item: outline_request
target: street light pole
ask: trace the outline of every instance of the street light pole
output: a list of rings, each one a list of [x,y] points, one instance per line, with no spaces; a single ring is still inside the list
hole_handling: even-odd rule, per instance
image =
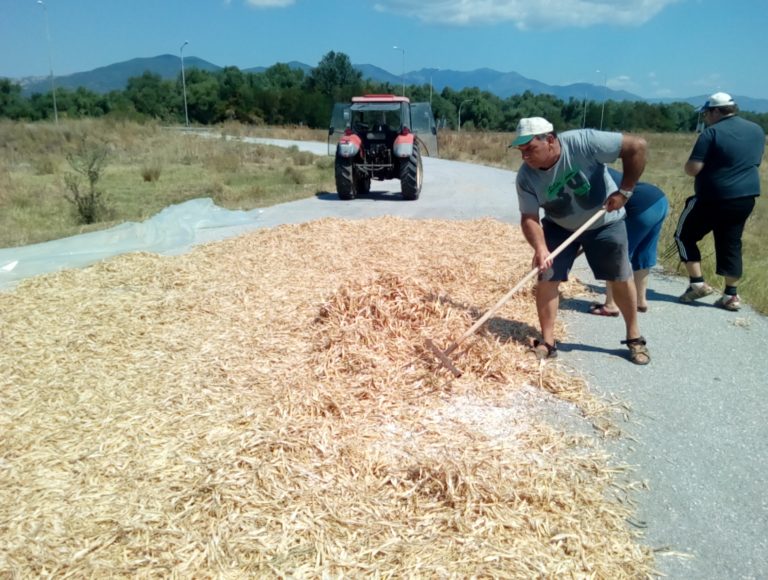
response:
[[[186,87],[185,79],[184,60],[183,51],[184,47],[189,43],[186,41],[180,46],[181,70],[182,75],[183,97],[184,102],[185,122],[185,126],[189,128],[189,122],[187,102]]]
[[[605,107],[605,101],[607,98],[607,73],[604,73],[604,92],[601,111],[600,130],[604,129],[603,128],[603,124]],[[599,74],[601,71],[598,69],[596,72]]]
[[[474,100],[475,99],[466,99],[460,103],[460,106],[458,112],[458,114],[457,133],[460,133],[461,127],[461,110],[464,104],[468,103]]]
[[[401,47],[395,46],[393,46],[393,49],[402,51],[402,71],[401,75],[402,85],[402,95],[405,96],[405,82],[404,78],[405,70],[405,49]]]
[[[55,85],[52,61],[52,52],[50,34],[49,22],[48,18],[47,7],[43,0],[37,0],[37,4],[41,5],[43,9],[45,18],[46,34],[48,49],[50,76],[50,80],[52,93],[54,116],[55,124],[58,124],[58,115],[57,106]]]

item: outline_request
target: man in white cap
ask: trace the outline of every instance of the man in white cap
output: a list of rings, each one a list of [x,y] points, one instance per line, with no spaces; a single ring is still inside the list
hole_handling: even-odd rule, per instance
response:
[[[578,252],[582,247],[595,278],[611,286],[614,299],[625,321],[627,339],[621,342],[629,347],[631,362],[642,365],[650,363],[650,355],[638,324],[636,291],[628,255],[628,242],[623,209],[645,167],[648,146],[643,138],[589,129],[567,131],[558,136],[549,120],[540,117],[522,118],[518,123],[516,137],[510,146],[520,150],[524,164],[518,172],[516,182],[523,234],[534,250],[533,265],[541,270],[536,289],[536,302],[542,337],[541,341],[534,341],[534,353],[541,359],[557,356],[557,348],[554,333],[559,301],[559,284],[566,280]],[[608,211],[552,260],[550,254],[603,207]],[[616,183],[608,172],[606,164],[614,162],[620,157],[622,161],[621,183]]]
[[[713,233],[716,259],[716,274],[725,277],[725,292],[714,304],[729,311],[738,311],[742,305],[736,288],[743,272],[742,249],[742,235],[746,221],[753,210],[760,191],[759,169],[765,146],[765,133],[759,125],[737,116],[738,106],[728,93],[719,92],[712,95],[700,109],[707,127],[700,134],[684,167],[685,174],[694,177],[694,195],[686,200],[675,233],[675,240],[680,258],[685,265],[690,281],[689,287],[680,297],[680,302],[689,303],[713,293],[712,287],[705,283],[701,266],[701,255],[697,244],[706,234]]]

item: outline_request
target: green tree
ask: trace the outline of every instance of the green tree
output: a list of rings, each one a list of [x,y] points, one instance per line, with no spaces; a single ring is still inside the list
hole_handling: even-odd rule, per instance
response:
[[[300,69],[293,69],[288,64],[282,63],[278,63],[264,70],[263,78],[266,85],[270,88],[280,90],[288,90],[300,88],[305,83],[305,77],[304,72]]]
[[[172,82],[163,80],[159,75],[146,71],[139,77],[132,77],[128,81],[125,93],[127,97],[133,104],[136,111],[153,118],[166,121],[172,119],[174,86]]]
[[[255,105],[254,90],[248,73],[243,73],[236,67],[226,67],[216,74],[219,85],[220,111],[225,119],[235,119],[242,122],[252,122]]]
[[[309,90],[316,91],[336,101],[346,101],[356,94],[360,93],[363,85],[362,74],[353,68],[348,55],[331,51],[324,56],[319,63],[311,72],[307,78],[307,86]]]
[[[194,68],[189,71],[186,78],[188,110],[190,120],[205,125],[216,123],[224,120],[226,106],[219,96],[220,82],[214,73]]]
[[[0,117],[3,117],[16,120],[26,118],[30,118],[32,114],[32,110],[28,101],[22,97],[20,85],[6,78],[0,78]]]

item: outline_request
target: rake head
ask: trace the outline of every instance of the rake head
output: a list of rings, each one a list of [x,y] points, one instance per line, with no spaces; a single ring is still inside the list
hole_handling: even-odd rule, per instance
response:
[[[431,351],[444,367],[451,371],[453,375],[457,378],[461,377],[462,373],[452,362],[448,355],[455,350],[456,346],[450,347],[445,351],[441,351],[434,343],[431,339],[427,338],[425,341],[428,348]]]

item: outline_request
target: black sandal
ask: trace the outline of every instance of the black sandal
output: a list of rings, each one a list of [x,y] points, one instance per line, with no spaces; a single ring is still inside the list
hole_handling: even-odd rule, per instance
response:
[[[647,365],[651,359],[649,351],[646,345],[646,340],[641,336],[636,338],[621,341],[621,344],[625,344],[630,350],[630,359],[634,364],[641,365]]]
[[[556,343],[551,345],[545,342],[534,339],[532,343],[531,349],[538,360],[542,360],[552,358],[556,358],[558,354]]]

